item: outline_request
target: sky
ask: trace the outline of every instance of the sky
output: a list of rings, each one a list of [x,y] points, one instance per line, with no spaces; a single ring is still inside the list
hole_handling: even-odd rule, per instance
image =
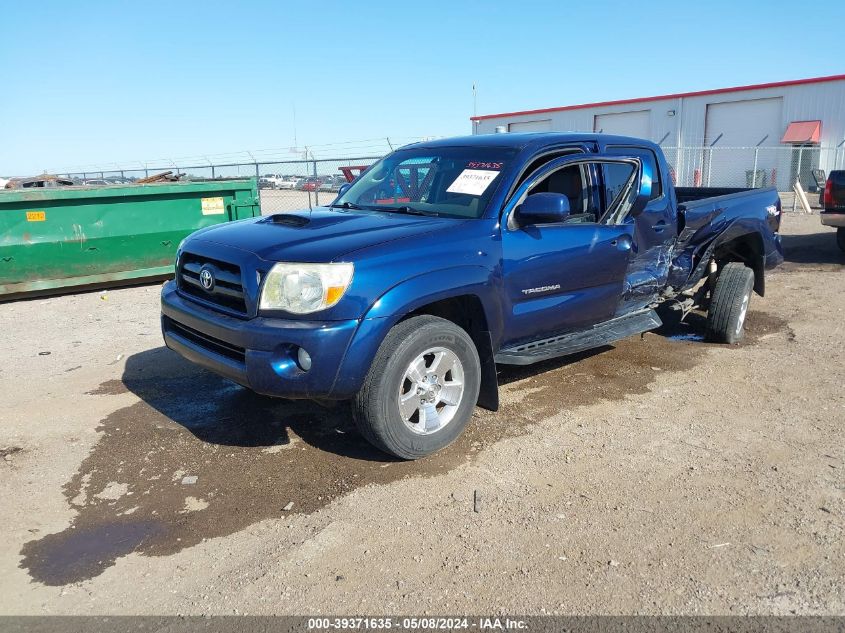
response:
[[[300,157],[288,148],[309,146],[319,158],[348,152],[385,153],[388,137],[394,145],[422,137],[470,134],[476,84],[478,114],[502,112],[845,73],[841,43],[845,2],[825,0],[807,5],[769,0],[690,2],[607,2],[457,0],[322,2],[229,1],[128,3],[78,0],[74,2],[0,0],[0,176],[129,167],[189,159],[218,161],[235,157]]]

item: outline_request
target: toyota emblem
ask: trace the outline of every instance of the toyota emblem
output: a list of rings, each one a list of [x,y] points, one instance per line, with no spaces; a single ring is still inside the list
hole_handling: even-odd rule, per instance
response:
[[[200,282],[202,286],[206,291],[210,291],[214,288],[215,280],[214,276],[212,272],[209,268],[203,268],[200,272],[199,276]]]

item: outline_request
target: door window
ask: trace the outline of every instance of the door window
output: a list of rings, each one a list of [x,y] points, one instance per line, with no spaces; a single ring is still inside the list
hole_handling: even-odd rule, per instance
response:
[[[565,195],[569,200],[571,213],[564,224],[585,223],[618,224],[624,219],[633,201],[634,185],[638,171],[633,163],[595,161],[568,165],[564,166],[541,177],[521,195],[515,206],[522,204],[528,195],[547,192]]]
[[[621,205],[620,197],[626,195],[630,190],[632,181],[636,171],[634,165],[627,163],[605,163],[601,165],[603,173],[603,188],[602,197],[603,208],[602,221],[609,224],[618,222],[610,220],[616,207]]]
[[[570,210],[573,217],[584,215],[593,216],[584,220],[596,222],[595,207],[591,202],[589,173],[587,163],[567,166],[552,172],[529,189],[528,195],[545,192],[562,194],[569,198]]]

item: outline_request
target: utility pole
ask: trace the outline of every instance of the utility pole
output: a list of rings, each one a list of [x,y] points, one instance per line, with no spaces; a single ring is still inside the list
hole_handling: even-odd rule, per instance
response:
[[[293,103],[292,101],[293,121],[294,143],[294,147],[298,147],[297,136],[296,110],[295,100]]]
[[[477,115],[477,86],[475,81],[472,85],[473,103],[473,133],[477,131],[478,122],[475,118]]]

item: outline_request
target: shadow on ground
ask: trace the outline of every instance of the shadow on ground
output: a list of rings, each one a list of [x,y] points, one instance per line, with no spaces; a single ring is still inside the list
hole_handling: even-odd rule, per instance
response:
[[[114,411],[99,423],[99,441],[62,491],[76,515],[67,529],[24,544],[22,565],[36,581],[50,585],[62,585],[92,578],[132,551],[149,556],[168,555],[211,538],[229,535],[259,521],[312,512],[361,485],[382,484],[408,477],[423,478],[443,473],[463,463],[503,437],[519,435],[529,426],[561,411],[603,400],[616,400],[647,391],[658,372],[685,370],[695,365],[709,346],[696,341],[701,338],[700,321],[669,324],[659,332],[624,340],[614,346],[529,367],[500,367],[502,406],[497,414],[477,409],[466,432],[449,448],[418,462],[397,461],[371,447],[356,432],[346,404],[327,409],[311,402],[277,400],[260,396],[189,363],[166,348],[151,349],[128,358],[122,379],[110,381],[84,396],[101,398],[131,392],[139,401]],[[784,325],[767,321],[766,313],[752,312],[749,324],[752,344],[756,328],[774,330]]]
[[[801,235],[782,235],[785,262],[781,268],[785,273],[794,270],[841,271],[845,268],[845,253],[837,247],[835,229],[822,228],[821,232]]]

